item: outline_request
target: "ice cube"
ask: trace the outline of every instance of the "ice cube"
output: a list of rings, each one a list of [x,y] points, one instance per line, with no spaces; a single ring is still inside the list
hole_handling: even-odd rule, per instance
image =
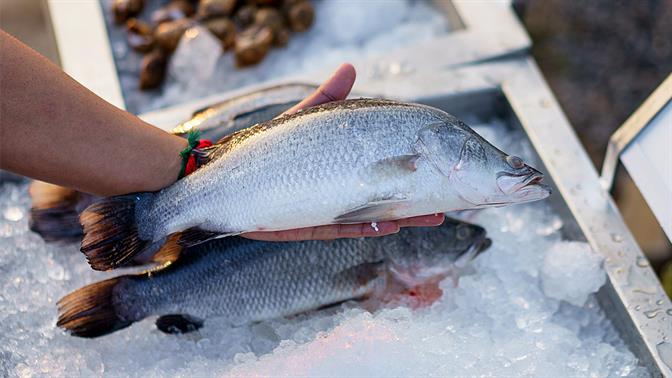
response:
[[[170,59],[169,68],[169,73],[170,77],[182,85],[188,87],[205,86],[208,81],[213,80],[213,74],[215,70],[217,62],[222,53],[222,49],[220,41],[205,28],[201,26],[195,26],[186,30],[180,41],[176,50]]]
[[[542,271],[542,283],[544,292],[550,297],[566,301],[577,306],[582,306],[590,294],[595,292],[605,283],[606,275],[602,267],[603,258],[593,251],[587,243],[581,242],[561,242],[554,245],[546,254]]]

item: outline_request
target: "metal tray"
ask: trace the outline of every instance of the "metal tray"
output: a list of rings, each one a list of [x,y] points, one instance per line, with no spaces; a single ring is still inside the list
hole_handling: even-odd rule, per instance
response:
[[[625,224],[608,192],[601,185],[596,171],[532,59],[514,59],[446,70],[424,69],[392,81],[373,77],[361,77],[354,90],[369,95],[420,102],[441,108],[459,116],[469,115],[496,116],[508,119],[510,124],[522,129],[533,146],[554,190],[554,195],[549,199],[557,214],[563,218],[563,232],[566,239],[586,241],[605,258],[604,268],[608,276],[608,282],[598,293],[599,302],[633,352],[654,376],[672,376],[672,361],[669,354],[672,347],[672,306],[657,278]],[[183,117],[203,104],[199,102],[167,110],[168,117],[159,112],[142,116],[150,123],[160,121],[164,127],[184,120]],[[304,82],[318,82],[319,77],[309,75],[296,79]]]
[[[530,39],[512,11],[509,0],[486,2],[462,0],[426,0],[432,2],[446,17],[454,28],[450,33],[422,45],[403,48],[390,52],[385,61],[358,62],[360,71],[374,77],[381,71],[398,71],[401,64],[407,64],[405,70],[414,70],[414,66],[405,58],[411,56],[428,56],[433,58],[424,63],[438,66],[457,65],[520,53],[527,50],[531,44]],[[62,67],[68,74],[109,102],[124,109],[128,95],[123,93],[105,20],[105,12],[98,1],[80,1],[76,2],[55,0],[47,0],[50,17],[57,43]]]

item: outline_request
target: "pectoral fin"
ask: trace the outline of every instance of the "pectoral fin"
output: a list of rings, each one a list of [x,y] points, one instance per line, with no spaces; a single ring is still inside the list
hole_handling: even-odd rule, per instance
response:
[[[396,218],[394,214],[408,202],[407,198],[403,197],[399,198],[390,198],[373,201],[367,203],[347,211],[335,218],[334,223],[357,223],[392,220]]]

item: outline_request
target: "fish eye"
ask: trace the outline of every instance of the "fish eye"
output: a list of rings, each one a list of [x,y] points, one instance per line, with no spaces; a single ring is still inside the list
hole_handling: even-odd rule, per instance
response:
[[[463,225],[459,225],[461,226],[458,226],[456,232],[456,236],[458,239],[459,240],[464,240],[468,238],[470,234],[470,231],[468,227]]]
[[[506,160],[507,162],[512,168],[517,169],[522,168],[524,165],[522,159],[516,156],[510,155],[511,156],[507,156]]]

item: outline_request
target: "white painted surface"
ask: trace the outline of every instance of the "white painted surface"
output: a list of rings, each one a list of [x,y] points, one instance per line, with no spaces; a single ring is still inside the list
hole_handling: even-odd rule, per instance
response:
[[[638,187],[670,240],[672,240],[672,101],[669,101],[661,111],[653,118],[649,124],[633,142],[622,153],[621,160]]]
[[[106,30],[101,7],[98,1],[86,0],[48,0],[49,11],[58,47],[61,64],[64,71],[80,83],[107,101],[120,108],[124,109],[124,103]]]

